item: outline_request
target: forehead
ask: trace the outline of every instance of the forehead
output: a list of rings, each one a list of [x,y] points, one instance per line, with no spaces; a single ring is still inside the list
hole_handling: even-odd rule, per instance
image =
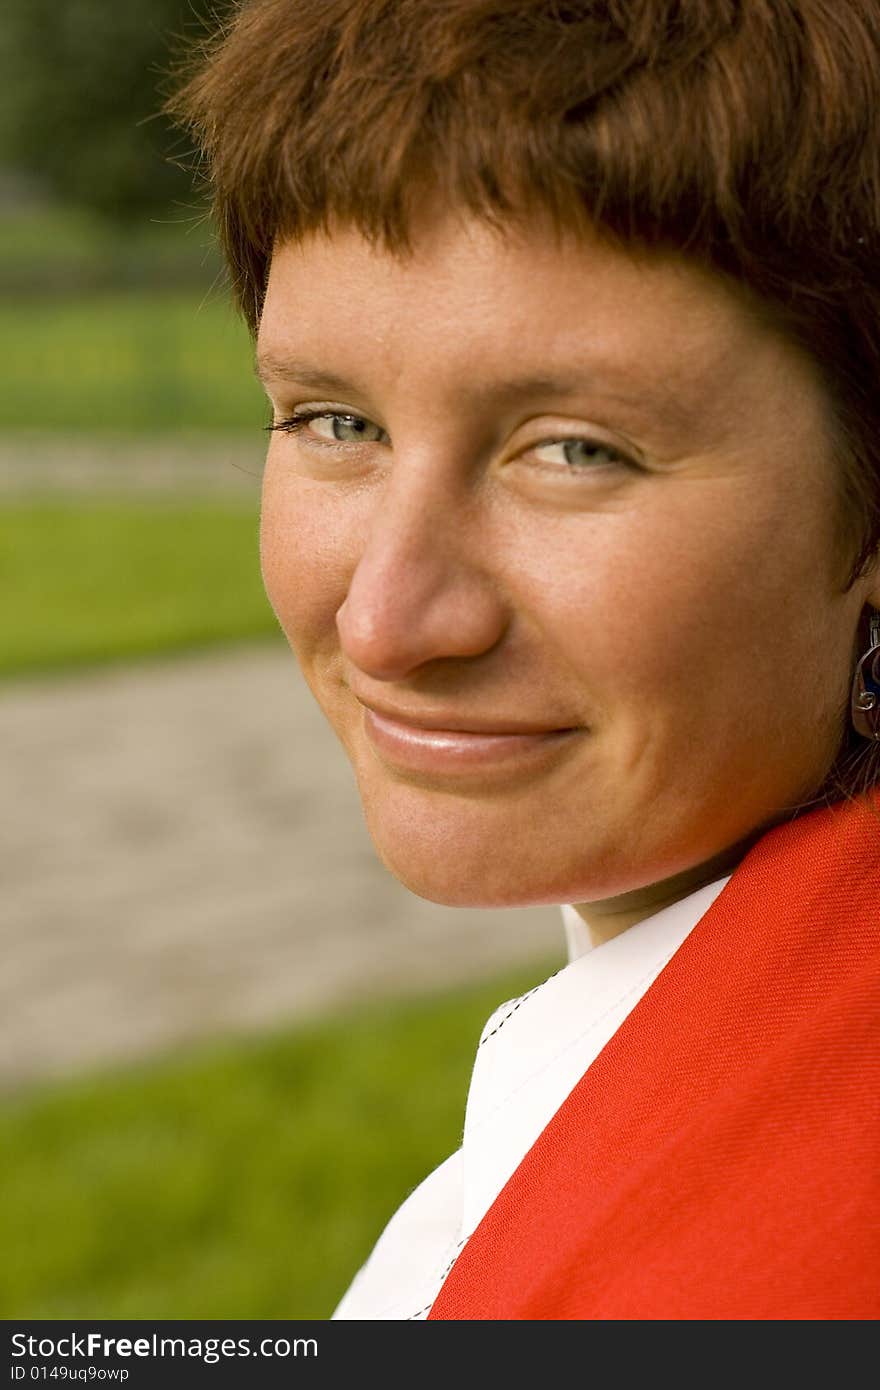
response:
[[[373,244],[351,227],[280,243],[274,252],[258,342],[258,369],[268,384],[295,377],[300,384],[417,389],[454,389],[495,401],[530,394],[566,394],[589,388],[671,410],[703,412],[738,388],[775,383],[788,374],[816,380],[807,362],[772,328],[743,290],[716,274],[671,253],[635,253],[588,233],[561,235],[541,220],[501,233],[480,220],[450,215],[423,221],[407,255]]]

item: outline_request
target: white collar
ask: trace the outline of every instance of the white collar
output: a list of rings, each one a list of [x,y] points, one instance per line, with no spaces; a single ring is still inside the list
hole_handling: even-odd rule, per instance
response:
[[[546,982],[495,1011],[482,1032],[468,1095],[463,1146],[429,1175],[408,1197],[389,1222],[369,1258],[333,1314],[334,1319],[424,1319],[458,1253],[533,1144],[590,1065],[727,883],[725,876],[591,950],[585,925],[571,906],[561,908],[572,960]]]
[[[463,1145],[464,1177],[463,1237],[468,1237],[563,1101],[727,883],[729,875],[693,893],[592,949],[585,923],[570,904],[561,908],[569,949],[569,964],[528,994],[501,1007],[488,1021],[478,1047],[467,1103]]]

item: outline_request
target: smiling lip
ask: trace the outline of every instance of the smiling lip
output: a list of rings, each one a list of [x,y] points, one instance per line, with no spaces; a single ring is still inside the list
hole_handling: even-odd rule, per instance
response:
[[[418,772],[464,772],[516,764],[552,750],[562,741],[580,730],[570,727],[547,728],[520,722],[497,721],[492,727],[480,721],[431,719],[430,724],[414,722],[409,717],[391,716],[364,704],[364,726],[368,739],[382,759],[400,768]]]

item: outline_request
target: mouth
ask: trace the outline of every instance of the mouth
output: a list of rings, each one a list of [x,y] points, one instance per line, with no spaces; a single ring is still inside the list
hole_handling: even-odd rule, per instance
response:
[[[394,769],[419,773],[454,775],[522,767],[553,754],[565,743],[584,730],[580,727],[548,727],[520,720],[477,720],[442,714],[417,716],[385,713],[363,704],[363,724],[366,738],[379,758]]]

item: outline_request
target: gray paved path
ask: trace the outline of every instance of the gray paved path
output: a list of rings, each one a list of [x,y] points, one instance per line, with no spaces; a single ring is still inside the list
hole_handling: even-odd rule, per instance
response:
[[[0,975],[0,1085],[8,1086],[159,1051],[179,1042],[310,1018],[354,1000],[449,985],[562,952],[559,916],[554,908],[483,912],[442,908],[410,895],[377,861],[365,831],[349,768],[281,640],[276,643],[56,679],[18,681],[0,686],[0,767],[3,966]]]
[[[0,432],[0,501],[24,495],[45,494],[121,493],[147,497],[155,495],[232,496],[258,499],[265,439],[258,430],[251,435],[171,434],[152,437],[80,436],[76,433]]]

